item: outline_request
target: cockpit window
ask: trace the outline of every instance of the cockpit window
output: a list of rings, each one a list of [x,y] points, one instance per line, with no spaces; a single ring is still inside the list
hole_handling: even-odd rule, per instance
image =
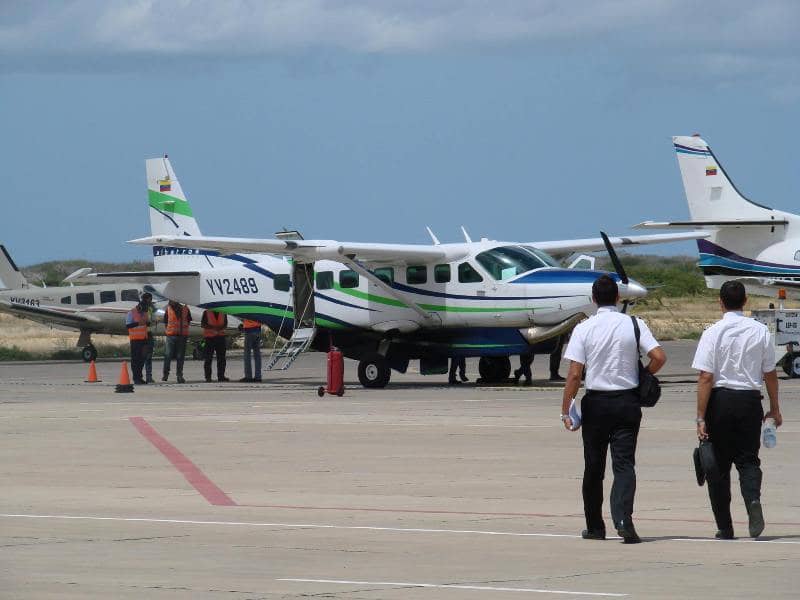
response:
[[[477,255],[476,259],[490,274],[496,280],[505,280],[520,274],[536,269],[557,265],[553,259],[537,249],[529,246],[506,246],[490,249]]]
[[[525,250],[531,253],[539,259],[543,261],[547,267],[561,268],[562,266],[557,260],[545,252],[539,249],[532,246],[522,246]]]

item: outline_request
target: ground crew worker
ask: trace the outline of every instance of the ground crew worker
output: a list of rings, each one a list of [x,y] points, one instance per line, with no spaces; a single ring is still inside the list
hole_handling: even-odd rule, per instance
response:
[[[467,382],[469,380],[466,374],[466,361],[464,356],[451,358],[448,381],[450,385],[459,384],[463,382]],[[458,372],[460,381],[456,379],[456,374]]]
[[[556,347],[549,356],[549,366],[550,374],[549,381],[553,382],[564,381],[564,377],[559,374],[560,363],[567,335],[563,335],[558,338]]]
[[[133,378],[135,384],[146,384],[142,373],[144,365],[146,348],[148,337],[149,313],[147,310],[146,304],[141,301],[127,313],[126,320],[126,326],[128,333],[130,345],[131,367]]]
[[[524,385],[528,386],[532,385],[532,372],[531,368],[534,358],[534,354],[531,352],[527,352],[519,355],[520,367],[514,371],[514,383],[518,384],[521,377],[525,377]]]
[[[610,500],[613,525],[626,544],[641,542],[632,520],[636,484],[635,453],[641,418],[641,407],[638,403],[638,354],[633,324],[629,316],[616,312],[619,295],[617,283],[609,275],[603,275],[594,282],[592,290],[593,300],[598,306],[597,313],[577,326],[573,331],[564,357],[571,362],[562,402],[561,419],[566,429],[573,432],[573,425],[568,413],[570,404],[580,387],[584,366],[586,370],[586,392],[581,402],[585,469],[582,490],[587,529],[582,532],[583,539],[605,539],[606,530],[602,515],[603,485],[607,452],[610,445],[614,477]],[[650,358],[648,370],[655,374],[666,362],[666,356],[645,323],[638,318],[640,333],[639,350]]]
[[[141,297],[142,302],[148,315],[148,338],[144,350],[144,371],[146,383],[153,383],[152,370],[152,358],[154,353],[155,333],[156,318],[155,315],[155,308],[152,302],[152,295],[148,292],[144,292]]]
[[[246,382],[262,382],[261,367],[261,323],[257,321],[248,319],[243,319],[242,324],[242,330],[244,334],[244,377],[239,381]]]
[[[778,380],[775,365],[775,351],[769,331],[765,325],[743,315],[742,310],[747,300],[744,286],[739,281],[727,281],[720,288],[720,304],[724,314],[722,319],[707,329],[701,336],[692,366],[699,371],[697,398],[697,434],[700,439],[710,438],[720,476],[707,480],[710,501],[718,530],[715,536],[719,539],[733,539],[734,533],[730,508],[731,494],[730,469],[734,463],[739,473],[740,488],[748,515],[750,537],[758,537],[764,530],[764,519],[760,501],[762,478],[759,455],[761,424],[764,419],[772,417],[777,427],[782,424],[778,395]],[[770,411],[764,416],[760,393],[762,381],[766,384],[770,405]]]
[[[162,381],[168,381],[172,359],[175,358],[177,383],[186,383],[183,375],[186,347],[189,335],[191,316],[188,306],[183,305],[178,302],[170,300],[166,308],[164,317],[165,331],[165,351],[163,365]]]
[[[227,316],[223,313],[211,310],[205,310],[202,315],[201,324],[203,331],[205,345],[204,352],[204,373],[206,382],[211,382],[212,364],[213,357],[216,352],[217,372],[217,379],[221,382],[226,382],[230,380],[225,376],[226,362],[226,340]]]

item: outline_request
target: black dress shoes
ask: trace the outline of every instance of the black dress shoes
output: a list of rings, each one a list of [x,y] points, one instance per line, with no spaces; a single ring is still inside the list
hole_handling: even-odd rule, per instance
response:
[[[759,500],[754,500],[747,505],[747,509],[749,520],[749,531],[750,537],[755,538],[759,536],[763,532],[765,525],[762,508]]]
[[[586,529],[582,531],[581,536],[583,539],[592,540],[606,540],[606,532],[603,530],[592,530]]]
[[[732,528],[725,528],[717,531],[715,535],[715,539],[726,540],[730,540],[735,539],[734,532]]]
[[[638,535],[634,527],[632,522],[621,521],[618,526],[617,531],[618,535],[623,539],[623,543],[628,544],[636,544],[641,542],[641,539]]]

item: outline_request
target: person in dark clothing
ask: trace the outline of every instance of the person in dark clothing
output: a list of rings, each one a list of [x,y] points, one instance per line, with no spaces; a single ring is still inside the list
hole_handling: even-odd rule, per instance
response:
[[[520,367],[514,371],[514,383],[518,384],[521,377],[525,377],[524,385],[528,386],[532,385],[532,371],[531,366],[534,359],[534,354],[531,352],[527,352],[519,355]]]
[[[143,370],[145,365],[146,355],[149,344],[150,311],[148,309],[148,304],[144,299],[126,314],[126,326],[128,333],[130,346],[131,366],[132,374],[134,383],[141,385],[147,383],[143,377]]]
[[[568,335],[563,335],[558,338],[556,347],[549,356],[549,366],[550,376],[549,380],[554,382],[559,381],[563,381],[566,379],[560,375],[559,372],[563,349]]]
[[[226,362],[226,346],[227,338],[226,333],[227,323],[227,316],[223,313],[218,312],[211,310],[204,310],[201,321],[205,343],[204,372],[206,382],[212,382],[212,365],[214,354],[216,354],[217,370],[217,379],[221,382],[226,382],[230,380],[225,376]]]
[[[451,358],[448,381],[450,385],[463,383],[469,380],[465,373],[466,367],[466,361],[464,356]],[[457,370],[459,375],[460,381],[456,378]]]

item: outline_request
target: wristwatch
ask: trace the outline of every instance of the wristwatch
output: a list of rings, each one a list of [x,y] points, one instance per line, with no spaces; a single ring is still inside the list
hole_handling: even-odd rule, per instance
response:
[[[706,421],[702,418],[697,417],[695,420],[696,425],[704,424],[705,422]]]
[[[562,423],[566,421],[566,419],[570,418],[569,414],[561,414],[560,417],[560,421],[561,419]]]

